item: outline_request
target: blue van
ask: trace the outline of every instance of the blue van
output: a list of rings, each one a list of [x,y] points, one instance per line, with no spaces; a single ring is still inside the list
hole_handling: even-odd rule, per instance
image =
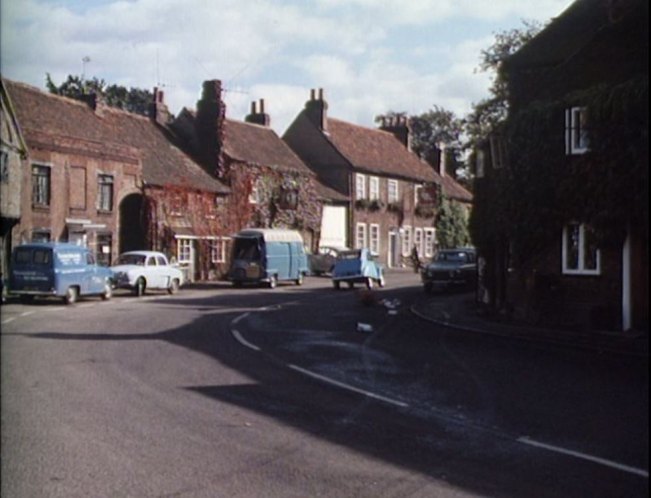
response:
[[[294,281],[297,285],[301,285],[305,276],[309,273],[308,260],[302,237],[297,231],[281,229],[245,229],[233,237],[232,259],[229,274],[229,278],[234,286],[240,286],[246,283],[265,283],[271,288],[275,288],[279,281]]]
[[[106,300],[112,298],[112,270],[97,265],[92,254],[87,248],[71,244],[57,243],[32,243],[18,246],[12,252],[9,280],[9,295],[19,296],[24,300],[30,300],[36,296],[47,297],[61,297],[66,304],[73,304],[80,296],[97,295]]]

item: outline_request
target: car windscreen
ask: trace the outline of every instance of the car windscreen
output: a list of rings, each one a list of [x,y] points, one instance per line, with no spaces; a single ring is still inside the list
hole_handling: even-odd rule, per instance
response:
[[[117,265],[133,265],[144,266],[146,258],[146,255],[136,254],[123,254],[118,258]]]
[[[14,252],[14,263],[17,265],[25,265],[29,264],[42,265],[49,265],[52,257],[52,251],[49,249],[18,248]]]
[[[438,261],[465,263],[468,262],[468,255],[464,252],[458,252],[441,252],[436,256],[435,260]]]
[[[361,255],[361,251],[345,251],[347,252],[343,252],[339,253],[337,259],[343,260],[354,259],[359,259]]]

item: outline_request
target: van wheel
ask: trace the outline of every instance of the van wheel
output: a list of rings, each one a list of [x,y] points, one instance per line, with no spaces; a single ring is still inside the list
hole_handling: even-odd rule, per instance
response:
[[[335,290],[340,290],[340,282],[338,281],[333,281],[333,285]]]
[[[270,289],[275,289],[277,285],[277,277],[274,275],[273,274],[270,278],[269,283],[268,285]]]
[[[143,296],[145,294],[146,288],[146,282],[144,278],[140,276],[136,282],[136,284],[134,290],[134,294],[139,297]]]
[[[348,283],[347,281],[348,287],[349,289],[353,289],[354,287],[354,282],[350,281]]]
[[[67,290],[63,300],[65,304],[70,305],[76,303],[78,299],[79,293],[78,287],[74,287],[70,286]]]
[[[104,291],[101,296],[102,301],[103,300],[110,300],[112,296],[112,286],[110,282],[106,280],[105,284]]]
[[[170,284],[169,288],[168,289],[168,293],[172,295],[172,294],[176,294],[179,290],[180,286],[179,281],[178,279],[173,279]]]
[[[298,278],[296,279],[296,283],[299,287],[300,286],[304,283],[304,276],[301,272],[298,276]]]

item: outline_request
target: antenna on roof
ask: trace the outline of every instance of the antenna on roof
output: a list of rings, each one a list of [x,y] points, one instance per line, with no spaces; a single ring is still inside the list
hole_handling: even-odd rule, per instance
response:
[[[85,78],[85,74],[86,64],[90,62],[91,60],[89,56],[84,56],[82,59],[82,69],[81,80],[83,81]]]

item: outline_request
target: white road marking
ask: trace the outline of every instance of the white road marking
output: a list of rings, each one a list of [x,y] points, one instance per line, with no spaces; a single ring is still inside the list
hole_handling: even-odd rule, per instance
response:
[[[1,322],[3,325],[6,324],[10,323],[16,319],[16,317],[13,317],[6,319]]]
[[[235,325],[247,317],[250,313],[251,312],[247,312],[235,318],[231,323],[234,325]]]
[[[24,317],[29,316],[35,313],[35,311],[27,311],[29,312],[24,312],[20,314],[20,317]]]
[[[239,342],[244,346],[258,352],[261,352],[261,348],[245,340],[237,329],[232,329],[232,333],[235,338]]]
[[[649,475],[648,471],[622,464],[609,460],[597,457],[591,455],[536,441],[526,437],[521,437],[516,440],[521,443],[578,458],[626,472],[644,477],[648,479]]]
[[[375,399],[403,408],[408,408],[409,406],[407,403],[389,398],[349,385],[324,376],[292,364],[287,364],[288,367],[305,375],[332,385]]]

